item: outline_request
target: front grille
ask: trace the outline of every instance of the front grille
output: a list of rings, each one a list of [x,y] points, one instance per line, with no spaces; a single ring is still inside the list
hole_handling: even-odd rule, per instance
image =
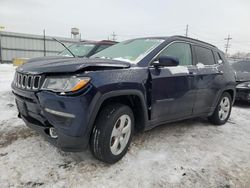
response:
[[[40,89],[40,88],[42,84],[42,76],[40,75],[34,75],[24,74],[16,72],[14,79],[14,82],[13,82],[16,87],[27,90],[36,90]]]

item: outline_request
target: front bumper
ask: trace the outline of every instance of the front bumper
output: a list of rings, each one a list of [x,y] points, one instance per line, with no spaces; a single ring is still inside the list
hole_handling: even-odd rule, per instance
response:
[[[89,122],[91,113],[89,109],[91,105],[92,100],[96,93],[95,88],[91,85],[86,88],[80,94],[73,96],[61,96],[49,91],[32,92],[26,91],[16,88],[12,86],[16,101],[19,113],[19,117],[23,119],[27,126],[35,130],[46,138],[49,142],[65,151],[81,151],[87,148],[89,141]],[[57,138],[52,138],[49,133],[49,128],[54,128],[58,134]]]
[[[250,89],[244,88],[237,88],[236,91],[236,100],[250,101]]]

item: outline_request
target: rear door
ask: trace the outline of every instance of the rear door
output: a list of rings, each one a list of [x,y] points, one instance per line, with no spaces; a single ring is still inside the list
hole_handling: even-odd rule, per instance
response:
[[[149,68],[151,76],[152,81],[151,102],[151,118],[153,121],[160,122],[168,121],[183,118],[191,115],[195,99],[194,80],[194,76],[196,68],[193,64],[193,58],[192,54],[191,45],[187,43],[183,42],[174,42],[162,51],[158,56],[169,56],[174,57],[179,59],[180,65],[176,67],[158,67],[160,68],[151,67]]]
[[[195,61],[197,69],[197,75],[195,75],[195,84],[196,90],[197,90],[195,103],[193,112],[197,115],[211,112],[211,110],[213,110],[214,103],[218,96],[218,94],[224,79],[223,76],[223,71],[221,70],[221,66],[218,62],[218,60],[215,60],[215,55],[214,53],[211,49],[201,46],[196,45],[192,48],[195,53]]]

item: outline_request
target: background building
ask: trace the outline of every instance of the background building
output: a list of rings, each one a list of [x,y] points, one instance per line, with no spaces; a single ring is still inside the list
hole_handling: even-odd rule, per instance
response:
[[[14,57],[15,58],[29,58],[55,55],[57,54],[64,49],[62,45],[57,42],[53,40],[51,36],[39,35],[28,34],[16,33],[12,32],[0,31],[0,63],[11,63]],[[53,37],[61,41],[67,46],[79,41],[79,39],[66,38],[58,37]]]

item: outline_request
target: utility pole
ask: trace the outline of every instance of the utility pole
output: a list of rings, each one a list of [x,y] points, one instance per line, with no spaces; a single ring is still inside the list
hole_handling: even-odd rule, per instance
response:
[[[186,31],[185,36],[188,37],[188,35],[189,25],[186,25]]]
[[[227,41],[225,47],[225,53],[227,57],[228,51],[228,50],[230,47],[229,43],[231,39],[232,41],[232,38],[230,37],[230,33],[227,38],[223,39]]]
[[[116,36],[117,36],[114,31],[111,35],[112,36],[112,40],[115,41],[116,41]]]

